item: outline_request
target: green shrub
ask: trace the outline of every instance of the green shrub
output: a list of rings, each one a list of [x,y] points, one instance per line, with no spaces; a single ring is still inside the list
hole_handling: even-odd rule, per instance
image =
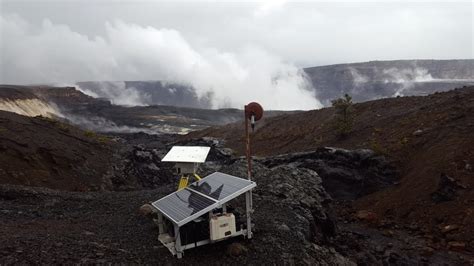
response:
[[[86,130],[85,132],[84,130],[84,136],[88,137],[89,138],[96,138],[97,136],[98,135],[94,132],[90,130]]]
[[[335,109],[334,126],[337,136],[342,137],[347,137],[351,133],[353,129],[354,119],[355,115],[354,114],[354,109],[352,99],[352,97],[346,94],[342,97],[332,101],[332,105]]]
[[[109,137],[104,135],[98,134],[95,132],[90,130],[86,130],[85,132],[84,130],[84,136],[85,136],[96,141],[100,143],[106,143],[110,141],[110,139]]]

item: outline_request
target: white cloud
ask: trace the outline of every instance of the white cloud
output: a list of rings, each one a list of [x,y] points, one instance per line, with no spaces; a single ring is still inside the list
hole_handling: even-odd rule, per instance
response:
[[[285,97],[296,102],[279,104],[271,107],[308,109],[319,104],[305,88],[306,81],[297,67],[376,60],[407,59],[442,59],[473,58],[473,17],[474,6],[472,1],[453,2],[409,1],[279,1],[239,2],[233,1],[142,1],[125,4],[115,0],[97,0],[39,1],[27,0],[1,1],[1,39],[0,82],[21,83],[52,82],[56,81],[67,82],[90,80],[158,80],[177,81],[194,85],[201,95],[212,89],[216,91],[214,106],[230,105],[238,107],[250,100],[258,100],[267,104],[276,103]],[[143,96],[137,95],[134,101],[147,103]],[[6,15],[15,13],[21,16]]]
[[[17,16],[1,16],[0,28],[5,41],[2,40],[1,83],[45,83],[70,82],[89,80],[160,80],[188,84],[195,87],[199,96],[206,96],[210,90],[213,96],[213,107],[241,107],[248,102],[255,100],[261,102],[266,108],[277,109],[308,109],[322,107],[314,96],[303,72],[295,66],[257,46],[245,46],[237,52],[224,52],[212,47],[204,47],[199,50],[193,48],[180,32],[174,29],[147,27],[123,22],[119,20],[105,24],[105,36],[90,38],[73,30],[65,25],[56,24],[45,19],[40,26],[36,27]],[[145,96],[111,82],[112,86],[103,89],[116,103],[140,105],[146,103]]]
[[[286,2],[289,2],[286,0],[268,0],[261,2],[257,9],[253,12],[255,17],[260,17],[269,15],[271,13],[282,9]]]

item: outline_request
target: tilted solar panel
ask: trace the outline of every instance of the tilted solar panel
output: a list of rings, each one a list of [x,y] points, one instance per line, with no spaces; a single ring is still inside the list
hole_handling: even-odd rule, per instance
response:
[[[250,190],[256,186],[255,182],[229,175],[218,172],[216,172],[198,181],[193,183],[187,188],[175,192],[164,197],[159,200],[151,204],[178,226],[181,226],[195,219],[217,207]]]
[[[184,189],[173,193],[153,203],[153,205],[174,222],[178,224],[182,222],[185,219],[195,214],[200,212],[210,206],[216,203],[217,201],[208,198],[199,194],[188,189]],[[206,211],[202,212],[205,213]]]
[[[216,200],[222,200],[231,195],[245,189],[253,184],[253,182],[246,179],[239,178],[234,176],[218,172],[216,172],[198,181],[193,183],[189,187],[189,188],[212,198]]]

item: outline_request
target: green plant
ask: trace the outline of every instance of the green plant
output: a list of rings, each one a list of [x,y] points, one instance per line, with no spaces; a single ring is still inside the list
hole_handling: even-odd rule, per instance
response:
[[[63,123],[59,123],[58,126],[59,129],[64,132],[69,132],[70,130],[69,126],[67,124]]]
[[[95,132],[90,130],[86,130],[85,132],[84,130],[84,136],[85,136],[96,141],[100,143],[106,143],[110,141],[110,138],[104,135],[98,134]]]
[[[40,115],[36,116],[36,118],[37,118],[47,122],[54,124],[58,123],[59,122],[55,119],[51,117]]]
[[[99,136],[95,139],[100,143],[103,143],[104,144],[110,141],[110,138],[106,136],[102,135],[98,135]]]
[[[90,130],[86,130],[85,132],[84,130],[84,136],[88,137],[89,138],[96,138],[97,134],[94,132]]]
[[[351,133],[353,129],[354,119],[355,118],[352,97],[347,94],[342,97],[332,101],[332,105],[335,109],[334,126],[336,132],[339,137],[347,137]]]

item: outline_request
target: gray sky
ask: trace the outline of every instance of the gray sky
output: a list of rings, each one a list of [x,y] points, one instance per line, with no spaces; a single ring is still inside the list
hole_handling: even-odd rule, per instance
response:
[[[45,19],[50,19],[52,23],[68,25],[73,31],[93,37],[97,35],[104,35],[104,26],[107,21],[119,20],[144,26],[173,29],[179,31],[193,47],[210,46],[220,50],[234,52],[247,45],[261,46],[287,60],[303,66],[385,59],[410,59],[419,58],[434,59],[473,58],[473,1],[420,2],[416,3],[407,1],[389,2],[320,2],[316,1],[302,2],[268,1],[259,3],[245,2],[175,1],[43,1],[2,1],[2,15],[17,14],[30,23],[38,25]]]
[[[1,40],[0,83],[71,82],[86,80],[119,80],[158,79],[193,84],[202,94],[210,89],[223,88],[221,95],[232,92],[238,96],[244,87],[269,87],[261,95],[280,90],[299,90],[304,92],[304,81],[299,75],[298,68],[320,65],[375,60],[410,59],[448,59],[473,58],[473,1],[453,2],[420,2],[416,3],[405,1],[389,2],[385,1],[371,2],[267,1],[263,2],[159,1],[79,1],[75,0],[49,1],[0,0],[1,6],[0,34]]]

